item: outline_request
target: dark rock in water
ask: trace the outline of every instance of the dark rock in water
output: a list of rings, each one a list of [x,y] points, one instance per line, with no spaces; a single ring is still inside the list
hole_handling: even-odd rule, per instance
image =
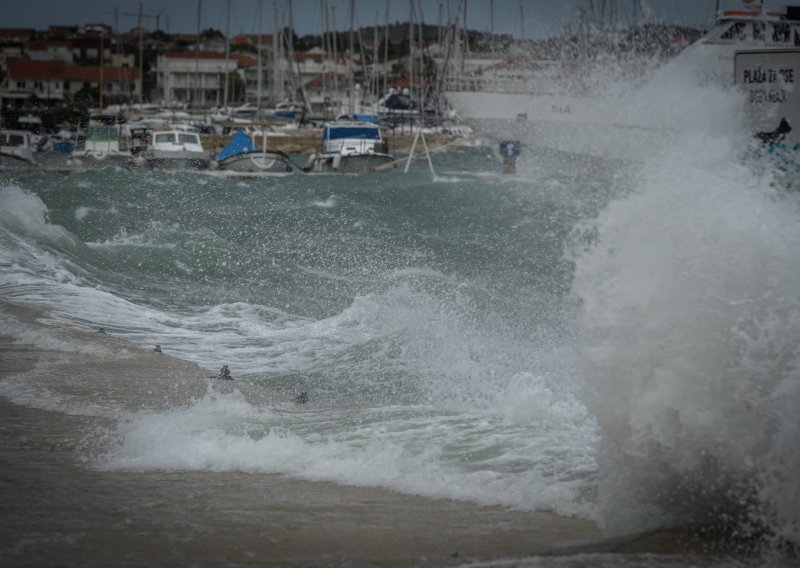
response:
[[[308,402],[309,398],[307,393],[306,392],[302,392],[292,400],[296,403],[299,404],[304,404]]]
[[[106,332],[104,328],[102,327],[101,326],[98,330],[98,333],[105,334]]]
[[[156,345],[153,351],[156,352],[161,353],[162,351],[160,345]]]

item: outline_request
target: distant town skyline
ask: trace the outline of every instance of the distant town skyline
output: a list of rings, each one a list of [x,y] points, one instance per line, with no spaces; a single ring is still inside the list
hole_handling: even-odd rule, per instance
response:
[[[107,0],[26,0],[4,10],[0,27],[45,29],[51,25],[82,25],[90,23],[105,23],[126,32],[137,25],[140,4],[143,12],[142,26],[155,31],[157,21],[161,29],[169,33],[195,33],[198,27],[198,11],[200,15],[200,29],[215,28],[225,32],[227,28],[228,0],[143,0],[139,2],[114,3]],[[467,21],[470,29],[488,31],[492,28],[491,6],[494,5],[494,29],[495,33],[534,38],[550,37],[577,27],[577,17],[581,5],[599,12],[602,5],[611,6],[613,0],[474,0],[467,0]],[[639,0],[636,14],[650,21],[702,27],[712,24],[716,0]],[[275,7],[286,14],[289,0],[262,0],[261,30],[257,25],[259,0],[230,0],[230,34],[272,33],[275,26]],[[384,24],[388,5],[389,23],[408,21],[411,15],[412,0],[354,0],[355,8],[354,24],[356,28]],[[320,34],[322,27],[321,0],[293,0],[291,4],[295,29],[298,35]],[[453,17],[464,0],[422,0],[413,4],[421,6],[422,19],[429,24],[447,23],[449,11]],[[330,15],[335,15],[335,29],[342,31],[349,29],[349,0],[326,0]],[[634,13],[633,0],[616,0],[619,21],[630,21]],[[741,8],[743,0],[721,0],[722,8]],[[774,0],[764,0],[765,8],[773,9],[785,3]]]

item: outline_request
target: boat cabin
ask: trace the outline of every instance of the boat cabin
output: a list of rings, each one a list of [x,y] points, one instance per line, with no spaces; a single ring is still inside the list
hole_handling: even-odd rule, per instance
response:
[[[330,123],[325,124],[323,131],[322,154],[338,154],[343,156],[360,154],[379,153],[386,153],[388,149],[382,137],[379,125],[371,123],[357,121]]]
[[[164,132],[155,132],[152,137],[152,145],[153,149],[165,151],[178,151],[182,150],[203,152],[203,148],[198,134],[192,132],[174,131],[166,131]]]
[[[12,163],[27,165],[34,164],[32,141],[32,137],[31,133],[25,130],[0,130],[0,165],[7,166],[10,158]]]

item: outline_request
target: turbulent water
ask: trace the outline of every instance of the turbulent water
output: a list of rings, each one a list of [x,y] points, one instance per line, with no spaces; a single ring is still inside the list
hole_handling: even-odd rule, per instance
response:
[[[358,177],[297,175],[280,179],[230,180],[197,173],[97,172],[18,175],[0,182],[0,294],[7,302],[44,309],[50,324],[107,333],[217,370],[226,363],[239,384],[277,392],[287,399],[306,391],[309,405],[255,403],[236,390],[224,393],[212,388],[186,405],[137,409],[93,394],[76,376],[68,386],[40,371],[0,381],[1,395],[19,404],[102,419],[78,448],[87,468],[105,471],[220,471],[275,472],[298,478],[394,489],[403,492],[582,517],[595,521],[611,535],[661,528],[693,526],[757,541],[765,554],[778,554],[800,543],[800,197],[775,185],[769,173],[743,165],[737,138],[698,128],[698,133],[641,165],[619,164],[526,148],[517,176],[502,177],[491,151],[470,147],[437,157],[435,177],[424,169]],[[86,348],[4,315],[5,332],[40,347],[75,353]]]

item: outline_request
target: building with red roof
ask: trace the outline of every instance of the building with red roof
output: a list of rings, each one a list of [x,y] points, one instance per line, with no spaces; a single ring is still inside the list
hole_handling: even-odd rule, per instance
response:
[[[79,66],[60,60],[42,61],[12,59],[8,63],[7,93],[13,95],[32,94],[43,100],[62,100],[70,97],[82,89],[100,89],[102,83],[104,95],[121,95],[133,98],[140,92],[141,82],[138,69],[129,67],[99,66]]]

